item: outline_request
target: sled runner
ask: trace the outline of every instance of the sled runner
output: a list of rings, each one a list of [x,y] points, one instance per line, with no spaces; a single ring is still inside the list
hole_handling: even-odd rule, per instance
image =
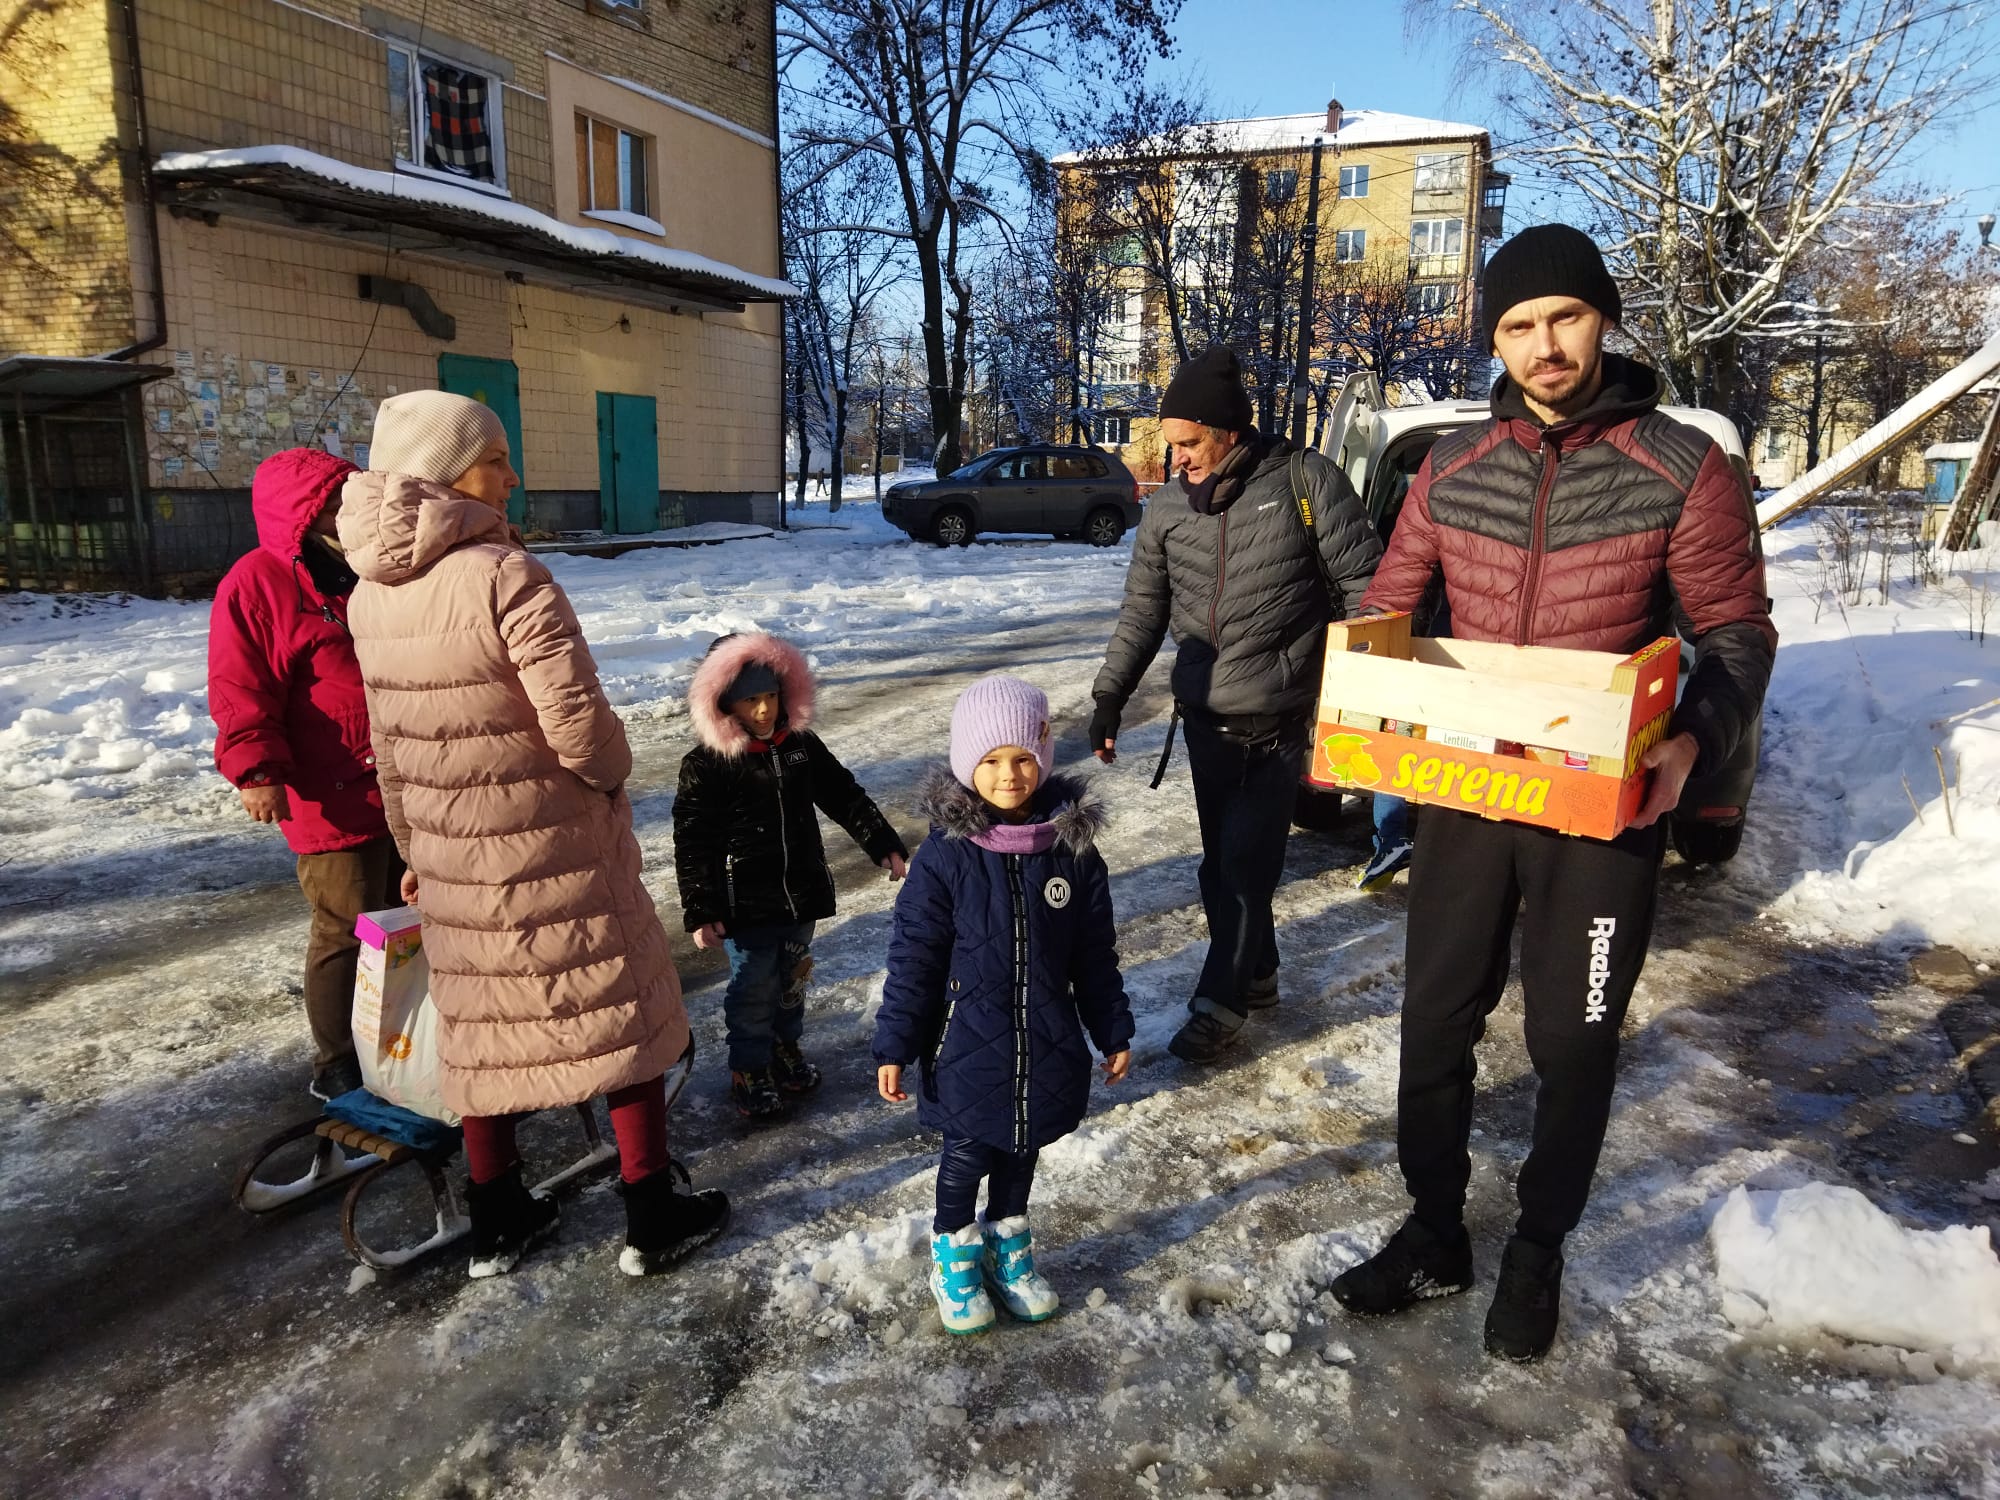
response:
[[[353,1259],[377,1270],[395,1270],[468,1234],[471,1225],[445,1169],[463,1140],[460,1126],[448,1126],[383,1101],[363,1088],[329,1100],[322,1114],[290,1126],[262,1143],[237,1178],[233,1198],[245,1211],[263,1215],[314,1198],[346,1183],[341,1213],[342,1238]],[[358,1212],[364,1197],[394,1170],[414,1163],[428,1181],[434,1210],[435,1231],[416,1243],[381,1248],[364,1239]],[[575,1106],[585,1142],[583,1155],[533,1187],[535,1193],[552,1192],[617,1159],[617,1146],[603,1137],[593,1101]],[[258,1171],[286,1146],[313,1138],[313,1156],[303,1173],[288,1181],[267,1181]],[[692,1070],[693,1043],[666,1075],[667,1104],[670,1108]]]

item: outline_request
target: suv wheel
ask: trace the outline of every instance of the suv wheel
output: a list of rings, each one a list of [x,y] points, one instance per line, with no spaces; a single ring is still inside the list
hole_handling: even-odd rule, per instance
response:
[[[1092,546],[1105,547],[1115,545],[1123,536],[1125,528],[1123,517],[1115,510],[1109,507],[1102,507],[1091,512],[1086,519],[1082,535]]]
[[[932,533],[934,541],[941,546],[968,546],[974,538],[975,532],[971,515],[963,507],[951,506],[941,510],[934,519]]]

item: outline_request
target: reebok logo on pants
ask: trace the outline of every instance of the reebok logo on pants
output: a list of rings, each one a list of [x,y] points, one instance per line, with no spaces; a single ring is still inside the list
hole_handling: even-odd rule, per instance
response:
[[[1588,932],[1590,952],[1588,967],[1588,989],[1586,997],[1585,1023],[1601,1022],[1606,1016],[1605,990],[1610,976],[1610,940],[1616,929],[1615,918],[1599,917],[1593,920]]]

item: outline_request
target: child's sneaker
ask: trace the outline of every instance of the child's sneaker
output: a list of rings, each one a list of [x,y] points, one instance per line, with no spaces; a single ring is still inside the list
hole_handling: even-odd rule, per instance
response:
[[[779,1089],[788,1094],[801,1095],[815,1091],[822,1082],[821,1069],[804,1057],[797,1043],[775,1042],[771,1073]]]
[[[1019,1215],[985,1226],[982,1267],[986,1283],[1014,1318],[1036,1323],[1052,1316],[1058,1310],[1059,1298],[1051,1283],[1034,1269],[1032,1233],[1026,1215]]]
[[[772,1068],[754,1072],[732,1072],[731,1096],[739,1113],[754,1126],[781,1123],[789,1119],[792,1111],[791,1102],[780,1092]]]
[[[979,1226],[975,1222],[951,1233],[933,1234],[930,1285],[945,1330],[959,1336],[987,1331],[995,1322],[995,1310],[982,1284],[981,1264],[985,1253]]]

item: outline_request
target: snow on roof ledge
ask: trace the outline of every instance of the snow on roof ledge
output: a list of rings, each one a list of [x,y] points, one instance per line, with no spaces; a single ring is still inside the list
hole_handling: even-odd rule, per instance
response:
[[[1473,141],[1488,138],[1488,130],[1481,126],[1405,115],[1381,110],[1344,108],[1341,128],[1336,136],[1326,130],[1326,112],[1213,121],[1192,128],[1191,134],[1198,139],[1207,133],[1202,154],[1271,151],[1308,145],[1316,135],[1344,149],[1448,141]],[[1055,165],[1082,163],[1094,159],[1117,161],[1121,153],[1115,146],[1066,152],[1051,159]],[[1151,142],[1140,142],[1137,149],[1145,149]]]
[[[493,193],[437,180],[422,174],[368,169],[293,146],[268,145],[170,153],[158,158],[155,169],[159,174],[233,176],[255,168],[280,168],[357,192],[398,201],[448,208],[538,234],[578,253],[637,262],[657,269],[724,281],[759,299],[788,299],[798,294],[790,282],[761,276],[695,253],[665,247],[606,230],[573,225]]]

